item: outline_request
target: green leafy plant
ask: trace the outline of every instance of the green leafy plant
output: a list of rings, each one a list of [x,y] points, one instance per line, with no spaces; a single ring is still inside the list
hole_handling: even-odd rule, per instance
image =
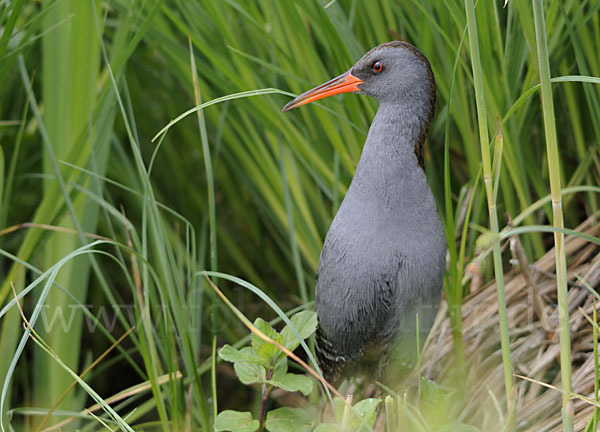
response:
[[[270,432],[302,432],[367,431],[372,430],[376,419],[376,409],[381,400],[374,398],[364,399],[353,406],[337,396],[333,402],[336,423],[316,423],[316,406],[306,408],[284,407],[266,411],[267,399],[271,390],[277,387],[289,392],[297,391],[307,396],[313,392],[313,380],[305,375],[288,372],[288,358],[277,346],[252,333],[250,346],[238,349],[226,344],[221,348],[218,354],[221,359],[233,363],[234,370],[241,383],[247,385],[260,384],[262,391],[261,405],[257,420],[250,412],[242,412],[226,409],[217,415],[214,426],[215,431],[234,431],[253,432],[265,429]],[[272,340],[291,351],[295,350],[301,343],[288,324],[279,333],[260,317],[254,321],[254,327]],[[301,311],[292,316],[290,320],[293,326],[304,340],[309,337],[316,331],[317,323],[316,313],[312,311]]]
[[[299,431],[310,430],[313,425],[313,416],[305,410],[298,408],[285,407],[266,412],[266,404],[269,393],[275,387],[291,392],[298,391],[307,397],[313,390],[313,380],[304,375],[288,372],[288,357],[274,345],[265,341],[253,333],[251,339],[251,345],[239,350],[229,345],[224,345],[219,352],[219,358],[232,363],[236,374],[240,381],[246,385],[258,384],[262,386],[261,406],[258,420],[254,420],[251,413],[228,410],[221,412],[217,417],[215,423],[215,431],[247,431],[252,432],[264,428],[270,432],[285,431]],[[291,351],[295,350],[301,343],[288,324],[279,333],[262,319],[258,318],[254,322],[255,327],[270,338]],[[303,339],[310,337],[316,331],[317,321],[316,313],[312,311],[302,311],[291,317],[291,322]]]

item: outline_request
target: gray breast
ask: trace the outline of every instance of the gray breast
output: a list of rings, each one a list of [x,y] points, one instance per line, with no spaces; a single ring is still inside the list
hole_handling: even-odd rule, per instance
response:
[[[419,313],[419,327],[423,342],[431,326],[439,303],[445,261],[445,243],[440,221],[435,211],[436,221],[424,221],[420,224],[390,223],[389,218],[379,212],[372,213],[367,220],[360,216],[361,212],[341,208],[327,235],[319,262],[319,270],[316,288],[316,304],[322,336],[330,343],[333,350],[348,359],[355,359],[372,346],[386,347],[399,341],[409,344],[416,338],[416,314]],[[412,226],[410,230],[398,230],[398,227]]]

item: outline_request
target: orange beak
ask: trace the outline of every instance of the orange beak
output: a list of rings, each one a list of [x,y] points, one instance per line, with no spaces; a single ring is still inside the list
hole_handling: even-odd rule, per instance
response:
[[[342,93],[362,91],[358,86],[364,82],[362,80],[354,76],[349,72],[347,72],[331,80],[300,95],[284,106],[281,111],[285,112],[298,107],[326,97]]]

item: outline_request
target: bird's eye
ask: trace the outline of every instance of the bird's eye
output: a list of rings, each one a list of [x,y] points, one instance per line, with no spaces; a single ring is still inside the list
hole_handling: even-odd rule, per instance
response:
[[[383,67],[384,68],[382,63],[378,61],[377,61],[372,64],[372,69],[373,71],[378,73],[383,71]]]

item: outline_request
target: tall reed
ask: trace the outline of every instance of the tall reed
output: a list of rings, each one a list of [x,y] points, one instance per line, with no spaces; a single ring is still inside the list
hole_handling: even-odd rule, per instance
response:
[[[533,6],[537,46],[537,55],[541,85],[541,97],[546,143],[552,204],[553,225],[556,230],[554,234],[559,320],[561,374],[563,393],[562,397],[563,405],[563,423],[564,431],[573,431],[573,406],[569,396],[572,391],[571,362],[571,350],[567,282],[566,256],[564,246],[565,237],[563,232],[564,228],[560,165],[552,89],[545,21],[543,4],[542,0],[532,0]]]
[[[496,206],[496,195],[493,191],[497,188],[493,181],[492,163],[490,153],[490,146],[485,98],[483,83],[483,74],[481,64],[477,23],[475,15],[475,6],[472,0],[465,0],[465,6],[469,36],[470,49],[477,110],[484,182],[488,206],[490,229],[492,234],[496,237],[493,244],[493,259],[497,290],[501,337],[502,353],[504,368],[506,399],[511,420],[509,426],[511,430],[515,429],[512,401],[514,401],[512,368],[510,350],[510,345],[503,271],[500,245],[498,220]],[[499,160],[494,162],[500,164]]]

